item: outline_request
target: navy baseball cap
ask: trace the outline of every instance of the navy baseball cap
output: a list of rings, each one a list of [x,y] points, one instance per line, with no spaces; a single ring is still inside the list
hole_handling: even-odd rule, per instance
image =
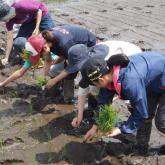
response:
[[[79,44],[72,46],[68,51],[68,63],[69,63],[67,67],[66,66],[66,71],[70,73],[74,73],[80,70],[85,61],[88,59],[88,49],[86,45],[80,44]]]
[[[11,18],[16,14],[15,12],[15,8],[9,6],[8,4],[1,1],[0,2],[1,2],[0,5],[0,20],[3,21],[7,21]]]
[[[86,88],[90,85],[93,85],[92,81],[95,81],[96,80],[103,75],[107,73],[108,73],[109,69],[108,65],[107,67],[107,62],[103,58],[99,56],[94,56],[96,57],[92,57],[87,61],[86,61],[82,67],[81,71],[82,77],[82,78],[79,84],[81,88]]]
[[[104,45],[96,45],[92,47],[88,48],[86,45],[80,44],[78,44],[73,46],[69,49],[68,54],[68,61],[69,63],[67,67],[66,66],[66,70],[70,73],[74,73],[81,70],[81,69],[83,65],[88,59],[92,57],[99,56],[103,58],[104,59],[109,52],[109,50],[108,46]]]
[[[14,49],[14,53],[17,54],[21,53],[22,51],[23,48],[24,50],[25,46],[25,45],[27,41],[27,39],[23,37],[19,37],[15,39],[13,45]]]

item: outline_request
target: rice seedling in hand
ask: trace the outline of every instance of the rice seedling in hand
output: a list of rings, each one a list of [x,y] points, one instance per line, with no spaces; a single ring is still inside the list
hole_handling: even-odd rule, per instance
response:
[[[30,55],[29,51],[25,50],[23,50],[21,54],[22,59],[24,60],[28,60]]]
[[[36,79],[36,84],[40,87],[42,87],[46,85],[48,81],[49,80],[47,80],[43,77],[42,76],[38,76]]]
[[[113,127],[114,128],[116,126],[118,119],[118,115],[116,109],[111,105],[105,105],[103,106],[102,106],[100,111],[99,114],[98,118],[96,122],[101,132],[106,132],[104,133],[111,131]]]

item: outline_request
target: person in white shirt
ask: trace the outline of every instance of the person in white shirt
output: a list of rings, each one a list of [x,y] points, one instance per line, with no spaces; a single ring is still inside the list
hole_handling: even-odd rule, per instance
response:
[[[136,54],[142,52],[141,48],[134,44],[127,42],[123,41],[111,40],[113,41],[109,41],[101,42],[95,46],[93,47],[97,47],[99,45],[106,45],[108,47],[108,51],[106,52],[101,52],[100,50],[98,55],[98,51],[93,51],[93,55],[92,56],[96,55],[103,56],[104,59],[107,60],[113,55],[118,54],[124,53],[124,54],[128,56]],[[86,101],[86,98],[89,93],[93,94],[91,95],[95,95],[97,94],[99,89],[93,86],[88,86],[87,88],[83,88],[79,87],[78,98],[78,103],[77,107],[78,111],[78,115],[73,119],[72,123],[71,123],[73,127],[78,127],[80,124],[83,118],[83,114]]]

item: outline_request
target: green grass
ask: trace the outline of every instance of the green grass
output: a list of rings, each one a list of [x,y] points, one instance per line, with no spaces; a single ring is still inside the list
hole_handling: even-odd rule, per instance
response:
[[[97,121],[96,120],[99,129],[100,129],[101,132],[106,132],[111,131],[113,127],[115,127],[118,120],[118,113],[115,108],[111,105],[105,105],[101,107],[101,112],[100,110],[99,115]]]

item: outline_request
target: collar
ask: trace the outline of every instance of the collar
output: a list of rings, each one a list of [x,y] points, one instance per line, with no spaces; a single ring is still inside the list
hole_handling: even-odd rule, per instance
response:
[[[110,90],[115,90],[116,91],[118,96],[119,96],[120,99],[121,97],[121,83],[118,81],[119,79],[120,66],[119,65],[115,65],[114,67],[113,65],[113,75],[112,80],[113,78],[113,83],[109,83],[106,88],[108,88]]]

